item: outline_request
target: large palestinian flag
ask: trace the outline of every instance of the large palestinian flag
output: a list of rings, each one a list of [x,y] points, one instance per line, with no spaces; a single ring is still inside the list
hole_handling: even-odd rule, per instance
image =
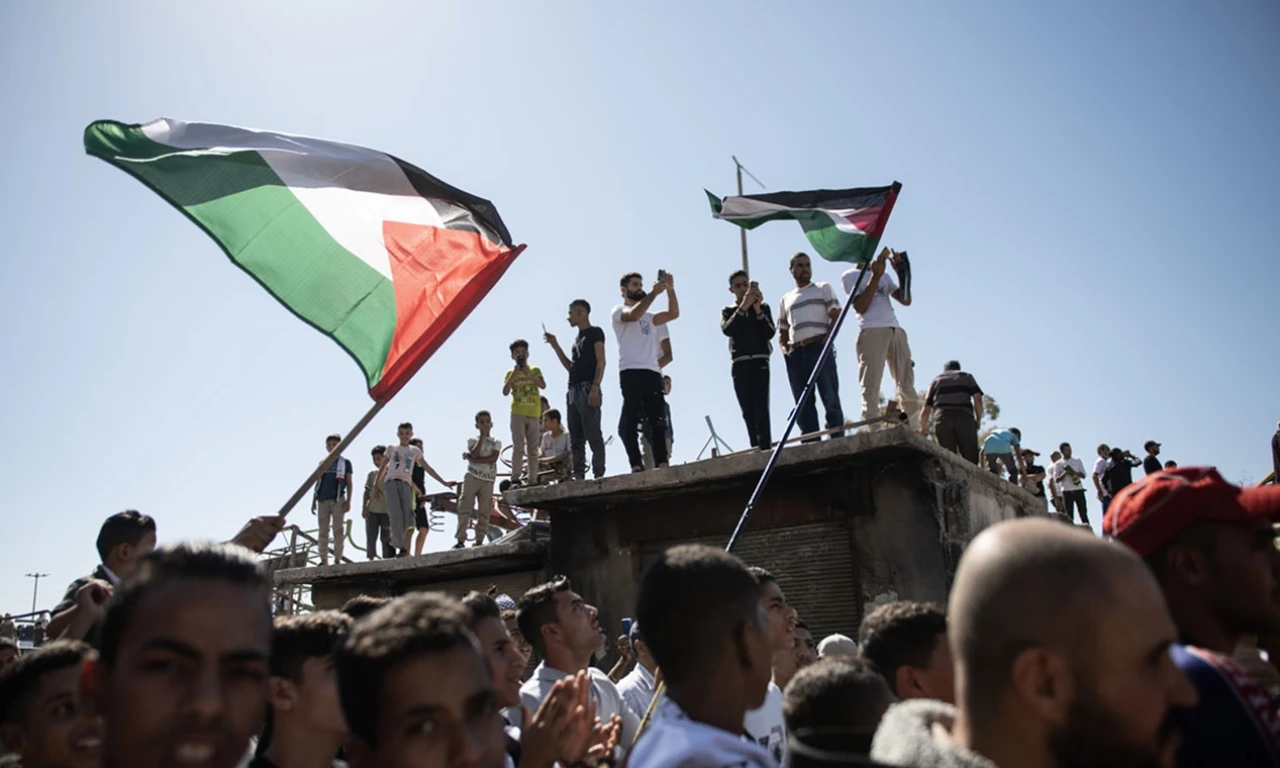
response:
[[[813,247],[826,260],[865,264],[874,256],[901,187],[899,182],[886,187],[786,192],[719,198],[708,192],[714,217],[736,224],[746,229],[753,229],[766,222],[781,219],[793,219],[799,222]]]
[[[370,396],[383,403],[397,392],[447,338],[493,286],[525,246],[515,246],[494,206],[390,155],[362,147],[299,136],[220,125],[159,119],[139,126],[104,120],[90,124],[83,135],[86,151],[131,174],[184,213],[218,242],[229,257],[294,313],[337,342],[358,362],[366,377]]]

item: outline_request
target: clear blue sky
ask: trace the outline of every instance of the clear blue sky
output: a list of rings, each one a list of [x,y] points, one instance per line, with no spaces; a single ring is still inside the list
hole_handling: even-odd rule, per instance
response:
[[[526,336],[559,404],[566,377],[539,338],[541,321],[567,339],[567,302],[587,297],[604,326],[623,271],[676,273],[683,317],[673,326],[675,461],[691,461],[706,438],[706,414],[735,448],[746,447],[717,316],[739,255],[736,228],[710,219],[702,189],[731,193],[734,153],[772,190],[904,183],[885,242],[913,254],[916,304],[898,313],[909,332],[922,388],[948,357],[962,360],[1037,450],[1071,440],[1086,457],[1100,440],[1135,450],[1152,437],[1180,464],[1214,463],[1235,480],[1265,476],[1277,416],[1275,208],[1280,167],[1280,7],[1262,0],[1219,6],[1188,1],[1108,3],[614,3],[224,2],[195,5],[132,1],[107,5],[19,2],[0,4],[0,136],[7,153],[0,185],[3,232],[0,460],[9,477],[0,550],[0,611],[29,609],[32,569],[50,573],[41,606],[96,563],[93,541],[105,515],[134,507],[158,517],[161,540],[230,536],[248,516],[274,511],[319,458],[325,433],[347,429],[369,406],[358,368],[338,347],[292,317],[179,214],[126,175],[82,154],[81,129],[97,117],[137,122],[163,115],[309,134],[387,150],[497,204],[515,238],[530,247],[486,300],[347,454],[363,473],[371,445],[392,439],[395,422],[413,420],[434,466],[452,478],[476,409],[506,410],[500,387],[511,339]],[[787,257],[807,245],[797,225],[777,222],[750,234],[753,272],[771,304],[790,286]],[[858,410],[853,333],[838,347],[845,413]],[[779,432],[790,405],[781,358],[774,358],[773,417]],[[606,434],[615,432],[619,398],[612,368],[606,377]],[[841,266],[817,262],[816,279],[837,280]],[[621,471],[626,458],[615,440],[609,466]]]

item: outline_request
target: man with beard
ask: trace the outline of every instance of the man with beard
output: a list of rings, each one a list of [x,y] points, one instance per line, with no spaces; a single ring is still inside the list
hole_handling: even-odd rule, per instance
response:
[[[1256,680],[1229,659],[1245,635],[1264,635],[1280,630],[1280,552],[1275,548],[1273,523],[1280,514],[1280,485],[1243,489],[1228,483],[1213,468],[1191,467],[1153,474],[1117,492],[1104,518],[1104,531],[1143,557],[1163,590],[1181,641],[1173,648],[1173,660],[1198,688],[1200,704],[1184,718],[1185,745],[1179,757],[1179,766],[1280,765],[1280,717]]]
[[[457,601],[438,593],[417,592],[396,599],[357,622],[334,656],[342,708],[351,732],[345,752],[352,768],[502,768],[505,757],[503,724],[494,683],[475,636],[467,628],[467,612]]]
[[[86,662],[81,681],[84,693],[104,718],[101,768],[166,768],[177,765],[193,768],[232,768],[243,758],[251,737],[260,731],[266,705],[272,628],[266,576],[250,552],[234,545],[187,543],[161,548],[141,559],[114,595],[103,617],[99,659]]]
[[[1029,518],[999,523],[984,530],[970,544],[960,561],[949,603],[949,637],[956,668],[956,706],[930,700],[908,701],[889,708],[876,734],[871,754],[874,759],[899,766],[975,768],[1173,768],[1179,741],[1174,714],[1197,703],[1195,690],[1174,664],[1170,652],[1176,632],[1154,578],[1135,554],[1083,531],[1047,520]]]
[[[91,655],[89,645],[78,641],[54,641],[24,656],[0,674],[0,744],[20,758],[20,765],[26,768],[97,768],[99,759],[101,720],[78,696],[77,685],[81,663]]]
[[[812,268],[809,256],[801,251],[790,259],[790,268],[796,287],[781,297],[778,310],[779,345],[783,352],[790,386],[794,399],[799,400],[815,367],[831,327],[842,308],[831,285],[825,282],[812,282]],[[816,401],[820,397],[823,403],[826,428],[832,429],[843,425],[845,420],[840,400],[836,353],[834,347],[816,379],[816,391],[800,410],[796,422],[803,435],[819,431]],[[844,433],[832,433],[833,438]]]
[[[353,621],[346,615],[336,611],[322,611],[310,615],[278,617],[275,622],[271,649],[269,701],[270,724],[258,747],[258,755],[247,768],[328,768],[346,740],[348,729],[341,709],[331,654],[349,632]]]
[[[679,317],[679,307],[671,274],[662,272],[649,293],[644,292],[642,276],[638,273],[629,273],[621,278],[620,286],[623,302],[612,310],[612,325],[618,345],[620,384],[623,400],[618,433],[626,449],[632,472],[644,472],[644,463],[639,444],[639,433],[642,420],[648,434],[658,436],[667,434],[662,370],[672,359],[667,324]],[[653,446],[655,465],[659,468],[667,468],[669,457],[664,440],[657,440]],[[649,310],[655,299],[665,291],[668,297],[668,310],[652,314]]]
[[[605,672],[591,665],[592,658],[603,646],[605,639],[598,620],[598,610],[573,591],[570,581],[563,576],[530,589],[518,601],[518,623],[521,634],[544,660],[520,690],[521,701],[531,712],[537,710],[556,682],[584,671],[590,676],[591,696],[596,705],[596,714],[604,723],[616,716],[622,720],[621,744],[630,745],[638,732],[640,717],[629,708],[616,686]]]

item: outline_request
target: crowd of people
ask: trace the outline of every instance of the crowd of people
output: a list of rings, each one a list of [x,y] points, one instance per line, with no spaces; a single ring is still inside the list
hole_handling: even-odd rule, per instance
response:
[[[1280,762],[1280,558],[1272,523],[1280,516],[1280,487],[1231,486],[1210,467],[1157,471],[1115,492],[1104,514],[1105,541],[1083,528],[1039,516],[997,523],[979,533],[962,555],[946,606],[898,600],[866,609],[856,639],[836,634],[816,643],[775,575],[718,549],[688,544],[669,548],[641,574],[628,633],[616,639],[620,659],[608,673],[592,665],[608,641],[599,613],[566,577],[557,577],[521,595],[414,593],[394,598],[356,597],[341,610],[272,617],[267,576],[255,556],[280,528],[271,518],[255,518],[229,544],[189,543],[156,547],[156,521],[132,511],[109,517],[97,538],[101,562],[92,574],[72,584],[49,625],[51,642],[4,664],[0,676],[0,737],[7,763],[31,768],[143,768],[167,766],[282,768],[465,766],[745,766],[879,765],[912,767],[1267,766]]]

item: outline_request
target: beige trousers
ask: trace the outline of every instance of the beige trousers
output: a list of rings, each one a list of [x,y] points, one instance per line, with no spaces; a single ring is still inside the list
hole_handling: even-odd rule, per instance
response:
[[[475,541],[477,546],[484,544],[492,512],[492,500],[494,481],[481,480],[468,473],[464,479],[457,506],[457,515],[458,521],[455,538],[460,542],[465,542],[468,523],[474,515],[476,521],[475,528],[476,536]]]
[[[880,416],[881,386],[886,363],[897,387],[897,400],[901,409],[907,413],[909,428],[918,432],[921,403],[915,387],[913,362],[906,332],[900,328],[867,328],[860,331],[856,344],[862,400],[862,420]]]
[[[329,531],[331,524],[334,541],[334,563],[340,563],[343,557],[344,545],[344,514],[341,500],[319,501],[317,505],[318,530],[318,544],[323,562],[328,562]]]
[[[541,418],[512,414],[510,423],[512,436],[512,472],[511,477],[513,481],[519,480],[527,451],[529,470],[528,476],[530,484],[537,482],[541,436]]]

